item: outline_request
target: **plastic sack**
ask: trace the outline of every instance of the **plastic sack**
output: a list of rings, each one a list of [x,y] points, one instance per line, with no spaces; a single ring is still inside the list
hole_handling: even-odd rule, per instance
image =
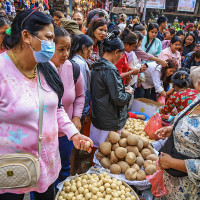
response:
[[[160,95],[157,99],[157,103],[159,103],[165,105],[166,104],[166,100],[164,96]]]
[[[159,139],[157,135],[155,135],[155,133],[158,129],[162,128],[162,120],[160,115],[158,114],[160,113],[157,113],[151,117],[147,123],[145,127],[145,131],[146,133],[150,138],[150,139],[154,140],[158,140]]]
[[[158,166],[158,159],[156,163],[157,167],[157,171],[152,175],[150,175],[146,176],[146,178],[151,184],[152,185],[151,192],[152,195],[158,198],[167,194],[167,191],[165,186],[163,182],[163,176],[164,170],[161,170]]]

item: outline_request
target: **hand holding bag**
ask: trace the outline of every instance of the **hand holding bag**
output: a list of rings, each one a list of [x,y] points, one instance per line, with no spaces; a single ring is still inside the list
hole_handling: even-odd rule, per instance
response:
[[[40,176],[40,159],[41,149],[42,135],[43,113],[44,102],[43,101],[43,93],[42,91],[40,77],[38,69],[37,71],[37,79],[39,98],[39,129],[38,150],[38,157],[32,154],[26,153],[18,153],[8,154],[0,156],[0,189],[12,189],[17,188],[32,187],[37,184],[38,180]]]

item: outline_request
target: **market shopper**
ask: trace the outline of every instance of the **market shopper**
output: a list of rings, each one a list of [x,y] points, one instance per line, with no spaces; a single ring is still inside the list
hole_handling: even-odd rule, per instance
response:
[[[144,72],[145,76],[145,82],[142,83],[142,88],[144,89],[143,93],[143,97],[146,98],[156,101],[159,95],[160,96],[161,95],[165,97],[169,96],[171,94],[172,90],[168,90],[170,81],[171,81],[171,77],[178,68],[178,65],[176,61],[174,60],[167,60],[168,64],[168,66],[163,68],[162,66],[155,63],[156,62],[147,63],[148,67],[146,71]]]
[[[53,43],[54,31],[53,20],[48,16],[36,10],[26,10],[19,13],[14,20],[11,26],[11,34],[5,36],[3,45],[10,50],[1,54],[0,59],[1,66],[0,70],[1,76],[1,102],[0,111],[1,127],[0,138],[1,138],[0,153],[2,155],[14,153],[30,153],[38,157],[39,115],[39,105],[38,88],[36,70],[39,70],[44,103],[42,133],[43,138],[42,141],[40,159],[40,176],[36,185],[32,187],[23,187],[12,189],[0,189],[0,199],[3,200],[7,199],[11,200],[23,200],[24,193],[33,191],[35,199],[40,200],[54,200],[55,196],[54,191],[54,184],[52,184],[57,178],[60,171],[60,157],[58,149],[58,132],[64,132],[73,143],[76,148],[85,150],[89,150],[86,146],[85,142],[81,144],[81,140],[89,141],[92,147],[92,141],[88,138],[80,134],[68,117],[61,105],[61,100],[63,92],[63,85],[55,69],[48,62],[54,54],[55,50],[55,44]]]
[[[91,117],[90,112],[91,108],[90,106],[91,100],[90,87],[90,83],[91,77],[90,70],[86,61],[90,56],[92,52],[94,43],[92,39],[87,35],[81,34],[83,35],[78,36],[74,34],[71,35],[73,43],[72,44],[69,58],[73,60],[74,62],[78,64],[83,75],[84,81],[84,82],[85,104],[81,118],[81,124],[82,126],[81,133],[89,137],[89,132],[91,121]],[[74,148],[72,152],[71,161],[71,174],[74,175],[77,173],[79,174],[79,173],[83,172],[83,170],[80,164],[81,159],[80,152]]]
[[[132,31],[140,31],[143,35],[144,37],[146,35],[146,31],[145,26],[144,26],[141,24],[135,24],[132,29]]]
[[[188,33],[185,38],[183,44],[182,61],[188,53],[192,52],[195,48],[195,43],[196,43],[195,39],[195,35],[192,33]]]
[[[194,25],[193,30],[193,32],[195,36],[196,43],[199,43],[200,39],[199,36],[198,25]]]
[[[164,36],[165,36],[163,41],[162,42],[162,49],[164,49],[170,46],[171,39],[175,36],[175,30],[171,28],[169,28],[168,31],[165,32]]]
[[[156,133],[160,139],[164,139],[168,136],[168,139],[164,146],[160,151],[162,156],[159,159],[159,167],[164,170],[163,181],[167,191],[167,194],[159,199],[161,200],[182,199],[192,200],[196,200],[200,199],[199,176],[199,163],[200,145],[199,141],[200,111],[200,105],[199,107],[200,99],[200,95],[198,95],[196,99],[175,118],[174,126],[170,126],[162,128],[156,131]]]
[[[128,59],[126,53],[130,53],[137,48],[138,39],[137,35],[133,32],[132,32],[127,29],[124,31],[123,31],[121,36],[120,37],[124,44],[125,50],[124,54],[122,56],[118,62],[117,62],[116,66],[118,70],[120,75],[122,78],[125,85],[128,85],[130,81],[131,77],[131,75],[136,75],[139,73],[140,69],[130,68],[129,65]]]
[[[175,35],[175,36],[179,36],[181,39],[182,44],[183,43],[185,38],[185,34],[184,34],[183,30],[178,31]]]
[[[147,32],[147,36],[145,36],[142,42],[141,47],[145,52],[150,54],[154,56],[158,56],[162,50],[162,46],[161,41],[157,38],[156,37],[159,30],[158,24],[154,23],[150,23],[152,24],[149,24]],[[144,64],[147,61],[143,61]]]
[[[98,147],[107,137],[109,131],[119,130],[124,127],[125,123],[128,118],[128,104],[131,98],[133,92],[125,88],[123,81],[115,65],[121,57],[124,51],[124,45],[122,41],[117,36],[119,32],[115,31],[111,34],[109,34],[106,38],[103,43],[103,56],[97,62],[92,65],[91,80],[92,107],[92,123],[90,131],[90,138],[94,139],[94,147]]]
[[[79,11],[75,11],[74,15],[73,16],[73,20],[77,22],[79,26],[79,30],[84,34],[86,33],[86,28],[84,22],[85,24],[85,21],[83,13]]]
[[[199,93],[197,90],[189,88],[191,82],[189,74],[187,72],[180,69],[180,70],[177,71],[172,75],[171,82],[175,91],[168,99],[165,106],[163,107],[159,110],[160,114],[170,114],[173,110],[175,107],[178,113],[185,109],[188,105],[192,103]]]
[[[200,67],[196,66],[192,66],[194,67],[191,67],[190,72],[191,84],[200,94]]]
[[[6,49],[3,48],[2,43],[6,34],[6,30],[10,27],[10,23],[11,24],[7,17],[3,15],[0,15],[0,53],[4,52]]]
[[[179,51],[181,44],[181,39],[177,36],[176,36],[172,38],[170,42],[170,47],[168,47],[162,50],[160,54],[159,53],[159,58],[165,60],[171,59],[175,59],[178,64],[178,68],[181,68],[181,55]]]
[[[64,14],[60,11],[55,11],[53,14],[53,16],[54,22],[56,26],[60,26],[61,22],[61,19],[64,18]]]
[[[90,25],[86,33],[89,36],[93,39],[94,43],[93,47],[93,51],[91,55],[87,61],[89,65],[90,68],[91,66],[91,65],[99,59],[100,55],[100,46],[101,42],[105,39],[106,35],[107,27],[107,23],[105,19],[103,18],[98,18],[94,20],[93,20]]]
[[[185,56],[185,58],[182,63],[182,67],[185,68],[189,69],[193,66],[199,66],[200,64],[200,49],[197,50],[189,53]]]
[[[157,36],[158,39],[162,42],[164,40],[164,36],[165,30],[167,26],[167,23],[168,19],[166,17],[162,16],[158,18],[157,23],[159,26],[159,30]]]
[[[54,31],[55,35],[54,41],[55,43],[55,53],[51,61],[56,67],[58,71],[59,76],[63,83],[64,89],[64,93],[62,99],[62,103],[67,114],[68,114],[69,118],[74,124],[79,132],[81,129],[81,118],[84,106],[85,101],[84,92],[84,80],[82,74],[80,73],[80,69],[78,65],[73,65],[68,59],[70,53],[71,43],[71,39],[69,33],[64,29],[56,26]],[[64,132],[59,132],[59,150],[61,159],[61,163],[62,167],[59,176],[57,180],[58,183],[66,179],[70,174],[70,157],[72,152],[73,146],[73,142],[68,139]],[[73,80],[76,79],[76,81]]]
[[[118,19],[119,23],[118,25],[121,31],[122,32],[123,32],[126,26],[126,22],[127,16],[125,14],[121,14],[119,17],[119,21]]]

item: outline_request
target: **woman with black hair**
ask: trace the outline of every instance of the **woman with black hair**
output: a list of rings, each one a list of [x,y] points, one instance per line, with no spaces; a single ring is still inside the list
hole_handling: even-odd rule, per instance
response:
[[[109,132],[119,130],[124,127],[125,123],[128,118],[128,106],[131,96],[133,92],[125,88],[123,81],[115,65],[121,57],[123,53],[125,48],[123,43],[118,36],[119,31],[115,31],[112,33],[108,34],[102,45],[103,49],[103,56],[97,62],[92,65],[91,78],[92,109],[92,123],[90,131],[90,138],[94,139],[94,147],[98,148],[101,143],[105,141]]]
[[[9,21],[7,17],[1,14],[0,17],[0,53],[4,52],[6,49],[1,48],[3,47],[2,44],[4,38],[6,34],[6,30],[10,27],[11,22]]]
[[[51,61],[56,67],[61,80],[62,80],[64,88],[64,93],[62,99],[62,103],[67,114],[68,114],[69,118],[80,132],[81,129],[81,119],[85,100],[84,95],[84,82],[82,74],[80,73],[80,69],[78,65],[73,65],[68,59],[70,53],[71,43],[71,39],[69,33],[64,29],[56,26],[54,31],[55,35],[54,41],[55,43],[55,53]],[[67,136],[63,132],[59,132],[59,148],[61,160],[62,167],[59,176],[57,180],[58,183],[66,179],[70,174],[71,169],[70,168],[70,157],[72,152],[73,146],[73,142],[68,140]],[[71,167],[73,171],[73,164]]]
[[[168,28],[168,32],[167,30],[164,34],[165,39],[164,37],[164,40],[160,43],[162,43],[162,49],[164,49],[170,46],[171,39],[175,36],[175,30],[171,28]]]
[[[181,68],[181,55],[179,51],[181,44],[181,40],[178,36],[174,36],[171,40],[170,43],[170,47],[168,47],[162,50],[158,57],[163,60],[174,59],[175,59],[178,64],[178,68]]]
[[[192,33],[188,33],[185,38],[183,44],[182,60],[184,59],[186,55],[194,50],[196,41],[195,39],[195,35]]]
[[[159,94],[165,97],[167,97],[172,92],[171,90],[167,91],[169,84],[171,81],[171,77],[174,73],[177,70],[178,66],[177,62],[174,60],[165,60],[168,62],[168,66],[167,67],[163,67],[160,65],[158,65],[154,62],[148,63],[147,65],[148,67],[146,71],[144,72],[145,76],[145,82],[141,84],[144,89],[144,93],[143,97],[146,98],[156,101],[157,99],[157,94]]]
[[[161,41],[157,38],[156,37],[159,30],[159,28],[158,24],[154,23],[150,23],[148,27],[147,34],[147,36],[145,36],[142,42],[141,46],[142,50],[146,51],[145,52],[150,54],[154,56],[158,56],[162,50],[162,46]],[[143,61],[143,64],[147,62],[145,61]]]
[[[175,36],[179,36],[181,39],[182,44],[183,43],[185,38],[185,34],[184,34],[183,30],[179,30],[175,35]]]
[[[133,31],[140,31],[143,35],[144,37],[146,34],[146,30],[145,26],[144,26],[141,24],[134,24],[132,30]]]
[[[197,50],[193,52],[188,53],[185,57],[185,58],[182,63],[182,68],[185,68],[189,69],[193,66],[200,66],[200,49]]]
[[[40,175],[36,185],[30,187],[28,182],[24,182],[16,188],[0,189],[0,199],[24,200],[24,193],[33,191],[35,199],[40,200],[54,200],[55,196],[54,191],[54,184],[52,184],[57,178],[61,169],[60,161],[60,157],[58,149],[58,132],[62,132],[66,134],[70,140],[72,140],[75,147],[86,150],[91,150],[86,147],[85,141],[83,144],[81,141],[86,140],[92,143],[90,139],[80,134],[65,112],[61,104],[61,99],[64,92],[63,84],[58,75],[56,70],[49,62],[55,52],[55,43],[53,42],[54,34],[54,28],[52,18],[36,10],[26,10],[19,13],[14,20],[11,26],[11,30],[8,30],[2,45],[9,50],[0,55],[0,69],[1,83],[0,87],[1,94],[0,119],[1,123],[0,140],[1,141],[0,150],[1,155],[16,153],[30,153],[39,158],[40,166]],[[44,103],[42,129],[41,146],[38,150],[39,122],[41,119],[39,114],[42,98]],[[42,154],[37,155],[40,148]],[[40,95],[38,94],[39,89]]]
[[[180,69],[180,70],[177,71],[172,75],[171,82],[175,91],[168,99],[165,106],[163,107],[159,110],[160,114],[164,114],[166,115],[172,112],[172,111],[175,107],[178,113],[185,109],[188,105],[192,103],[199,93],[198,91],[194,89],[190,89],[189,87],[191,83],[190,77],[188,73],[187,72]]]
[[[90,68],[91,66],[91,65],[99,59],[100,55],[100,46],[101,42],[105,39],[107,30],[107,23],[105,19],[103,18],[97,18],[92,21],[86,33],[86,35],[90,36],[93,40],[94,44],[93,47],[93,51],[91,55],[87,60]]]
[[[127,29],[124,31],[123,31],[121,36],[120,37],[123,42],[125,47],[125,51],[122,55],[121,59],[117,62],[116,66],[118,70],[120,75],[122,78],[124,82],[124,84],[129,84],[129,80],[130,82],[131,75],[137,75],[139,73],[139,69],[129,68],[128,58],[127,57],[126,53],[130,53],[134,50],[136,49],[138,41],[137,35],[133,32],[132,32]]]

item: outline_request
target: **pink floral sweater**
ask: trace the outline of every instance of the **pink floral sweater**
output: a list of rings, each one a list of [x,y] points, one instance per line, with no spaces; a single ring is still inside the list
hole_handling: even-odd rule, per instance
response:
[[[7,54],[3,52],[0,56],[0,155],[24,152],[31,153],[38,156],[38,139],[39,131],[38,127],[39,119],[39,104],[37,83],[37,79],[31,80],[27,79],[15,66]],[[58,150],[58,132],[62,132],[66,134],[69,139],[78,131],[65,112],[63,108],[58,109],[58,99],[57,95],[47,84],[43,76],[41,74],[41,79],[42,85],[45,90],[43,90],[44,101],[44,105],[43,132],[42,130],[43,137],[40,161],[41,169],[41,174],[37,185],[31,188],[13,189],[0,190],[0,193],[18,193],[16,194],[25,193],[31,191],[36,191],[40,193],[45,192],[48,188],[57,178],[61,168],[59,151]]]

